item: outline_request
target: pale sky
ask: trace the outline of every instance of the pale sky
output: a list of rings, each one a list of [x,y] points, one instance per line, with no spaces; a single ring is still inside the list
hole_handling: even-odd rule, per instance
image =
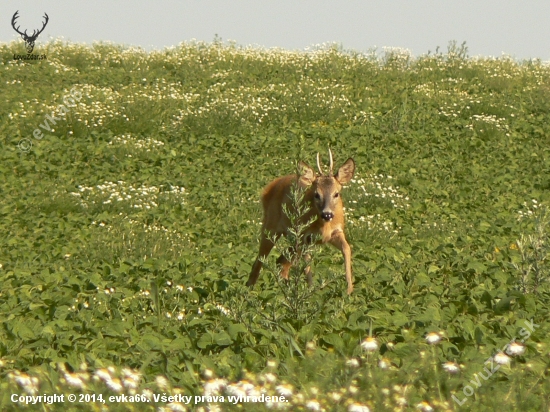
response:
[[[11,17],[19,9],[18,24],[29,33],[41,27],[43,12],[48,13],[50,21],[36,42],[37,47],[52,38],[62,38],[75,42],[109,41],[122,44],[141,46],[147,49],[160,49],[194,39],[209,42],[217,35],[225,41],[232,40],[239,45],[254,45],[268,48],[303,49],[321,43],[337,43],[348,49],[367,51],[372,48],[399,47],[411,50],[415,56],[435,51],[437,46],[445,52],[449,41],[466,42],[471,56],[500,56],[504,53],[518,59],[539,58],[546,61],[550,60],[550,0],[371,0],[344,0],[336,1],[316,0],[185,0],[135,1],[31,0],[21,1],[3,0],[0,4],[0,43],[20,38],[11,27]]]

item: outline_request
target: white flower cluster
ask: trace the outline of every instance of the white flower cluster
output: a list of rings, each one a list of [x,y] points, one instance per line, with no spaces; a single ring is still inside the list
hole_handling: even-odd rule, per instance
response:
[[[366,197],[373,196],[377,198],[389,200],[393,207],[403,209],[409,207],[408,200],[409,202],[409,197],[401,193],[399,186],[393,186],[390,181],[394,179],[392,176],[388,175],[384,176],[383,174],[366,175],[366,178],[357,178],[352,180],[352,183],[358,183],[361,191],[357,197]]]
[[[91,187],[78,185],[78,192],[73,192],[70,194],[78,198],[82,206],[87,207],[91,204],[103,204],[120,203],[129,205],[131,208],[142,209],[149,209],[158,207],[159,197],[163,195],[175,196],[182,204],[185,191],[184,187],[173,186],[168,190],[162,191],[158,186],[146,186],[148,185],[135,186],[122,181],[112,182],[106,181],[102,184]]]
[[[517,212],[518,216],[518,220],[521,220],[525,218],[532,218],[540,207],[540,203],[535,199],[532,199],[530,205],[527,201],[523,203],[524,209]]]
[[[148,152],[157,147],[164,146],[164,142],[148,137],[149,138],[142,139],[134,136],[130,134],[124,134],[119,136],[115,136],[109,144],[109,145],[122,146],[129,146],[133,148],[139,149],[143,149]]]
[[[414,60],[412,53],[409,49],[397,47],[383,47],[383,53],[381,61],[382,61],[384,65],[393,69],[404,69],[408,67],[410,63]]]
[[[399,186],[394,186],[390,181],[394,179],[390,175],[376,174],[372,174],[362,178],[357,175],[351,182],[358,186],[360,190],[355,190],[346,201],[346,206],[345,210],[347,221],[352,225],[359,225],[365,222],[370,230],[378,227],[388,232],[397,233],[400,228],[395,226],[392,222],[383,220],[381,214],[378,213],[370,215],[357,215],[356,210],[357,206],[372,198],[388,201],[388,204],[395,208],[404,209],[409,207],[409,197],[403,194]]]
[[[467,91],[462,89],[462,86],[467,87],[467,82],[462,78],[448,78],[439,80],[437,83],[423,83],[416,85],[413,91],[416,95],[423,96],[433,99],[442,99],[463,100],[472,96]]]
[[[223,114],[234,118],[240,121],[247,121],[261,123],[272,116],[285,113],[294,109],[285,103],[293,100],[306,110],[330,109],[345,114],[352,103],[347,94],[351,92],[346,86],[330,80],[313,78],[306,76],[302,76],[299,83],[291,88],[286,84],[280,83],[259,87],[255,85],[241,85],[232,87],[225,82],[218,82],[210,86],[204,95],[206,100],[202,102],[196,101],[194,105],[189,103],[174,116],[174,126],[178,126],[189,117],[195,118]]]
[[[510,128],[505,118],[500,118],[494,115],[474,115],[471,117],[472,123],[466,127],[472,130],[476,129],[483,133],[483,125],[496,128],[496,129],[508,132]]]

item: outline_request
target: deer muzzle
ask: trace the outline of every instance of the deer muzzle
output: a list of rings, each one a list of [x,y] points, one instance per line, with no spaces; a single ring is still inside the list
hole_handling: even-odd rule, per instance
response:
[[[331,221],[333,219],[334,215],[332,212],[322,212],[321,215],[322,219],[326,221]]]

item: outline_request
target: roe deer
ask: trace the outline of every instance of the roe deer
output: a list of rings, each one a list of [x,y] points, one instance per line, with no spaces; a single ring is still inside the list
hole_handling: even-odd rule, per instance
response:
[[[347,293],[351,294],[353,290],[351,262],[351,250],[344,234],[344,212],[342,198],[340,194],[343,185],[347,184],[353,177],[355,166],[353,159],[349,158],[338,170],[337,175],[333,176],[333,163],[332,154],[329,148],[330,169],[328,174],[323,174],[317,153],[317,166],[320,174],[316,176],[314,170],[304,162],[299,163],[300,175],[289,175],[275,179],[264,188],[261,198],[264,212],[260,246],[258,257],[254,263],[246,286],[252,286],[257,282],[262,265],[261,259],[267,257],[274,246],[273,240],[269,236],[277,239],[281,236],[287,235],[290,221],[284,210],[283,204],[291,213],[295,213],[290,195],[293,184],[304,190],[303,202],[312,206],[300,219],[300,223],[307,223],[316,217],[312,224],[306,229],[305,238],[309,239],[316,235],[320,236],[319,243],[328,243],[341,250],[344,258],[347,284]],[[282,265],[282,277],[287,279],[291,264],[285,256],[281,255],[276,262]],[[305,271],[309,285],[311,283],[311,275],[308,267]]]

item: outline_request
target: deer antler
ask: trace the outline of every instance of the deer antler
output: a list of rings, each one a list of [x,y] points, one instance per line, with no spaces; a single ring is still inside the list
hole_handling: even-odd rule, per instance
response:
[[[16,21],[19,16],[18,15],[18,11],[16,11],[12,18],[12,26],[16,32],[22,36],[25,41],[34,42],[40,33],[42,33],[46,26],[49,20],[49,16],[45,12],[44,14],[45,22],[44,20],[42,28],[37,31],[38,30],[33,30],[33,33],[30,37],[27,33],[27,29],[23,32],[22,33],[19,29],[20,26],[15,27]]]
[[[18,15],[18,11],[16,11],[12,18],[11,24],[15,31],[22,36],[27,36],[26,31],[26,29],[24,33],[18,30],[20,26],[16,27],[18,28],[15,27],[16,21],[19,16]]]
[[[32,37],[36,39],[40,33],[44,30],[49,20],[49,15],[48,17],[47,13],[44,13],[45,22],[44,20],[43,25],[43,26],[35,35],[33,30],[33,32]]]
[[[320,155],[318,151],[317,156],[317,166],[321,176],[323,175],[322,169],[320,165]]]
[[[332,153],[329,147],[329,166],[330,172],[329,172],[332,177],[333,171],[333,160]]]

